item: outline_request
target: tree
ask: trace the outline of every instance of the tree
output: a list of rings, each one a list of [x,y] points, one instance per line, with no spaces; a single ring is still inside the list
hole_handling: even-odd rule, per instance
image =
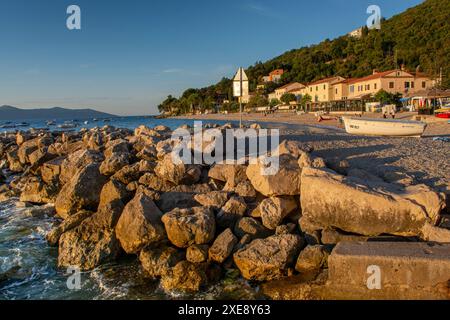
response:
[[[307,104],[311,103],[312,99],[312,98],[309,94],[305,94],[305,96],[304,94],[300,100],[300,103],[299,103],[303,110],[304,109],[305,111]]]
[[[274,107],[280,104],[280,101],[277,99],[271,99],[270,103],[270,107]]]
[[[379,90],[374,96],[375,99],[380,102],[381,105],[385,105],[392,104],[398,105],[400,103],[400,99],[401,95],[399,94],[393,94],[388,92],[384,90]]]
[[[280,101],[286,104],[290,104],[289,103],[297,100],[296,96],[294,94],[290,93],[286,93],[284,94],[283,94],[280,100],[282,100]]]
[[[266,97],[262,95],[256,95],[252,97],[251,97],[247,105],[248,108],[253,108],[264,107],[268,106],[269,103]]]

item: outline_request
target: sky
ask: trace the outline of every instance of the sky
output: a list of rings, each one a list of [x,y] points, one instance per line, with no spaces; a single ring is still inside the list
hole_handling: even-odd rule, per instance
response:
[[[179,96],[186,88],[197,88],[214,84],[223,77],[232,77],[239,66],[247,67],[258,61],[265,61],[292,49],[313,44],[345,34],[365,24],[369,16],[366,12],[368,6],[374,4],[379,5],[383,17],[388,18],[422,2],[421,0],[225,0],[20,0],[0,0],[0,105],[11,105],[22,108],[53,107],[90,108],[119,115],[147,115],[157,113],[157,105],[169,94]],[[66,25],[67,9],[71,5],[78,5],[81,10],[81,30],[69,30]]]

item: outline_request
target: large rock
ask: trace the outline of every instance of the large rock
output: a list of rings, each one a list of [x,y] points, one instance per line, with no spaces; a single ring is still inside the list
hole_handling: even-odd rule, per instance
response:
[[[164,228],[161,222],[162,213],[152,200],[148,196],[143,193],[137,193],[133,200],[130,201],[125,207],[116,227],[116,235],[126,253],[131,254],[137,254],[140,250],[149,245],[160,242],[165,239],[165,235]]]
[[[90,270],[102,264],[115,260],[120,253],[120,245],[115,235],[114,230],[109,229],[105,229],[98,225],[96,220],[96,216],[94,215],[89,218],[85,219],[79,226],[62,234],[59,240],[59,245],[58,266],[63,267],[76,266],[83,270]]]
[[[209,250],[209,258],[214,261],[220,264],[224,262],[231,254],[235,245],[238,243],[238,238],[232,233],[231,229],[227,229],[218,236]]]
[[[105,159],[101,164],[100,168],[100,172],[104,175],[106,176],[110,176],[116,173],[124,167],[130,164],[130,154],[128,153],[113,153],[108,156]]]
[[[177,208],[182,209],[190,208],[198,206],[198,204],[194,198],[195,194],[188,192],[166,192],[162,194],[157,202],[158,207],[160,208],[162,212],[166,213],[171,211]]]
[[[44,184],[38,177],[33,177],[28,181],[24,187],[20,196],[20,201],[25,202],[29,202],[39,204],[54,203],[57,195],[57,190],[55,186]]]
[[[143,249],[140,253],[139,258],[146,275],[152,278],[158,278],[168,273],[171,268],[175,267],[176,264],[184,260],[185,256],[183,252],[175,248],[163,245],[157,246],[150,246]]]
[[[40,170],[41,172],[41,176],[43,181],[48,184],[57,184],[59,181],[61,170],[61,166],[63,162],[65,159],[65,157],[59,157],[47,162],[42,165]]]
[[[248,166],[246,173],[248,178],[256,190],[267,197],[277,196],[298,195],[300,194],[300,181],[301,169],[296,158],[288,154],[284,154],[279,157],[279,170],[270,175],[263,175],[265,167],[264,163],[258,159],[258,164],[252,164]]]
[[[117,180],[112,179],[104,185],[101,191],[100,196],[100,200],[98,210],[101,210],[109,205],[112,207],[118,207],[122,211],[124,206],[129,200],[130,194],[126,188],[126,186]]]
[[[269,229],[274,230],[280,225],[285,217],[286,217],[297,208],[297,204],[295,200],[291,197],[272,197],[262,201],[259,207],[260,212],[262,221],[264,226]]]
[[[327,247],[319,245],[315,245],[313,246],[308,246],[303,250],[301,252],[297,260],[295,268],[297,272],[304,273],[315,273],[319,271],[323,268],[327,267],[328,257],[331,250]]]
[[[206,262],[208,258],[208,254],[209,246],[207,245],[198,245],[194,244],[187,248],[186,254],[186,258],[189,262],[196,263],[201,263]]]
[[[230,190],[237,186],[238,184],[247,180],[246,171],[247,167],[243,165],[221,164],[216,164],[209,170],[208,175],[211,178],[219,181],[226,182],[226,189]]]
[[[180,248],[186,248],[194,244],[206,244],[212,241],[215,235],[216,225],[214,215],[211,209],[202,207],[196,207],[189,209],[177,209],[165,214],[162,218],[169,240],[176,246]]]
[[[137,164],[129,165],[125,166],[114,174],[111,178],[112,179],[119,181],[124,184],[127,185],[134,181],[140,180],[139,179],[141,175],[140,172],[139,163],[135,163]]]
[[[421,185],[402,188],[391,184],[361,180],[355,177],[344,177],[330,170],[309,168],[304,168],[302,176],[302,187],[301,204],[303,217],[321,229],[332,227],[348,232],[369,236],[375,236],[383,234],[390,234],[404,236],[419,236],[427,240],[436,241],[450,241],[449,235],[437,228],[433,227],[439,219],[439,214],[445,203],[442,195],[431,191],[428,187]]]
[[[67,231],[73,229],[78,226],[87,218],[93,214],[92,212],[83,210],[71,216],[65,220],[60,224],[54,228],[48,233],[46,235],[46,239],[51,246],[55,246],[57,245],[62,234]]]
[[[200,290],[202,286],[206,285],[208,281],[207,275],[204,269],[197,264],[194,264],[187,261],[181,261],[173,268],[169,270],[169,272],[164,275],[161,280],[161,285],[165,290],[169,291],[173,291],[196,292]]]
[[[153,173],[145,173],[144,175],[140,177],[139,182],[141,184],[147,186],[147,187],[156,191],[165,192],[171,191],[175,186],[173,183],[160,178],[155,174]]]
[[[223,207],[228,200],[230,195],[228,192],[218,191],[213,191],[208,193],[195,195],[194,198],[197,202],[203,206],[207,207],[211,207],[215,209],[219,209]]]
[[[264,238],[268,237],[273,234],[273,232],[264,227],[262,224],[255,219],[250,217],[243,217],[237,222],[234,230],[236,235],[240,238],[242,238],[246,235],[250,236],[252,240],[260,238]]]
[[[171,154],[168,154],[159,162],[155,168],[155,174],[160,178],[164,180],[170,181],[176,185],[183,184],[190,185],[188,184],[193,184],[199,181],[201,173],[201,171],[199,167],[195,165],[186,165],[183,163],[175,164]]]
[[[104,158],[101,153],[90,150],[79,150],[72,153],[61,163],[60,178],[61,183],[64,184],[70,181],[78,172],[80,170],[86,167],[91,164],[103,162]]]
[[[55,205],[57,212],[60,217],[65,218],[83,209],[94,211],[96,211],[99,203],[101,190],[107,179],[99,173],[99,164],[94,163],[87,166],[76,173],[69,182],[65,184],[58,195]]]
[[[247,206],[244,199],[237,196],[231,198],[227,202],[221,209],[217,215],[217,221],[218,225],[224,228],[234,228],[235,224],[239,219],[243,217],[247,209]]]
[[[262,281],[271,281],[286,276],[289,268],[293,267],[294,262],[303,245],[303,241],[300,236],[288,234],[284,235],[273,236],[265,239],[259,239],[255,240],[234,254],[234,261],[244,277],[249,280]]]

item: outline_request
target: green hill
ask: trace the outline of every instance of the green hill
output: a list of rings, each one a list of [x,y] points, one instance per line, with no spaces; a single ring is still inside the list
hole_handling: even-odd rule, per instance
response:
[[[295,81],[304,83],[335,75],[346,77],[360,77],[371,74],[374,69],[383,71],[397,68],[403,64],[411,71],[420,70],[432,76],[438,76],[442,67],[443,77],[442,86],[450,89],[450,0],[428,0],[423,3],[387,20],[383,20],[381,30],[363,30],[363,36],[359,39],[353,38],[346,35],[333,40],[325,40],[319,44],[289,51],[273,59],[263,63],[259,62],[245,70],[251,80],[250,87],[251,91],[255,90],[262,77],[275,69],[281,68],[287,71],[278,85],[272,85],[265,90],[272,91],[276,87]],[[215,103],[222,99],[232,99],[231,80],[224,77],[218,84],[206,88],[198,89],[189,89],[178,99],[170,97],[159,106],[160,111],[174,109],[181,113],[188,112],[192,106],[203,110],[212,108]]]

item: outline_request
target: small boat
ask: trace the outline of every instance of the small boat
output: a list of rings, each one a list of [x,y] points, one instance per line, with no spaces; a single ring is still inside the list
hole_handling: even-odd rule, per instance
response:
[[[422,136],[428,124],[419,121],[403,120],[374,119],[354,118],[342,117],[347,133],[358,135],[381,136],[410,137],[418,137]]]
[[[56,122],[51,120],[49,121],[47,121],[46,124],[48,126],[52,126],[56,125]]]
[[[438,118],[445,119],[450,119],[450,112],[444,112],[446,113],[442,113],[436,114],[437,119]]]
[[[65,121],[67,122],[62,123],[64,124],[58,125],[58,128],[65,129],[72,129],[77,127],[77,124],[71,121]]]
[[[85,126],[86,125],[89,124],[89,121],[84,121]]]

